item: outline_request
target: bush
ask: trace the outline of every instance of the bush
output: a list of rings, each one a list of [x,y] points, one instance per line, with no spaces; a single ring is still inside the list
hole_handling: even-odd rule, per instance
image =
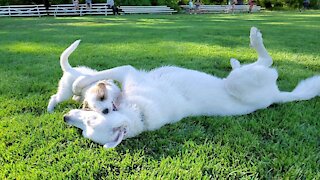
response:
[[[119,5],[138,5],[136,6],[143,5],[147,6],[150,5],[168,5],[172,7],[177,6],[179,0],[115,0],[115,3]],[[0,5],[26,5],[39,4],[43,4],[43,0],[0,0]],[[50,4],[68,4],[72,3],[72,0],[49,0]],[[107,0],[93,0],[93,3],[106,3]],[[82,3],[85,3],[85,0],[79,0],[81,4]]]
[[[302,6],[303,0],[260,0],[257,4],[265,7],[268,9],[276,9],[274,10],[281,9],[293,9],[302,8]],[[316,9],[318,9],[320,6],[320,0],[310,0],[310,7]]]
[[[188,0],[115,0],[116,4],[121,5],[147,5],[145,6],[152,5],[167,5],[173,8],[178,9],[178,4],[188,4]],[[293,8],[301,8],[303,0],[256,0],[256,4],[266,7],[268,9],[272,9]],[[0,0],[0,5],[16,5],[39,4],[43,4],[43,0]],[[202,0],[203,5],[204,4],[227,4],[229,0]],[[49,0],[51,4],[68,4],[72,3],[72,0]],[[320,0],[311,0],[310,5],[311,8],[319,8],[320,6]],[[106,0],[93,0],[93,3],[106,3]],[[84,0],[80,0],[80,3],[84,3],[86,1]],[[244,0],[244,3],[247,3],[247,0]]]
[[[146,5],[151,5],[151,1],[149,0],[120,0],[122,1],[117,3],[117,4],[122,5],[135,5],[140,6],[138,5],[143,5],[148,6]]]

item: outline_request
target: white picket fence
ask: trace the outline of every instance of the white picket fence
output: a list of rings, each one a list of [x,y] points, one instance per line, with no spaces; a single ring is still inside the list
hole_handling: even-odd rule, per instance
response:
[[[197,11],[197,13],[222,13],[239,12],[248,12],[249,10],[249,5],[235,5],[233,9],[231,5],[200,5],[198,9],[194,11]],[[261,6],[254,5],[252,9],[252,12],[258,12],[261,10]],[[185,10],[188,11],[190,11],[189,6],[187,5],[181,5],[180,7]]]
[[[41,17],[43,15],[47,13],[44,6],[42,5],[16,5],[12,6],[0,6],[0,16],[8,16],[12,17],[17,16],[37,16]]]
[[[120,6],[120,8],[124,14],[156,14],[160,13],[169,14],[176,13],[177,11],[167,6]]]
[[[102,2],[97,4],[92,4],[92,8],[87,8],[85,4],[79,4],[79,8],[77,9],[71,4],[67,4],[51,5],[47,11],[44,5],[20,5],[4,6],[0,6],[0,17],[10,17],[21,16],[19,17],[35,16],[39,17],[44,16],[73,16],[96,15],[105,15],[105,16],[113,14],[112,9]],[[167,6],[119,6],[120,13],[125,14],[160,14],[158,13],[167,14],[172,14],[177,12],[177,11]],[[231,5],[200,5],[199,9],[197,9],[197,13],[217,13],[240,12],[248,12],[250,6],[246,5],[235,5],[233,11]],[[253,12],[257,12],[261,10],[261,7],[254,5],[252,11]],[[189,12],[188,5],[182,5],[181,8]]]
[[[105,15],[105,16],[113,14],[112,9],[107,6],[106,4],[102,3],[92,4],[91,8],[87,8],[85,4],[79,4],[79,8],[77,9],[71,4],[51,5],[47,11],[44,5],[22,5],[4,6],[0,6],[0,17],[10,17],[21,16],[19,17],[35,16],[39,17],[44,16],[73,16],[96,15]],[[120,6],[119,9],[122,14],[135,14],[158,13],[162,13],[171,14],[177,12],[173,9],[167,6]]]

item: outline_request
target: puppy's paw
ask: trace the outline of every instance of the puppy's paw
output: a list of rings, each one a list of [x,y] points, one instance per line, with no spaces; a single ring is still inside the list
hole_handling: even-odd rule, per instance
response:
[[[54,105],[50,104],[47,106],[47,112],[49,113],[53,113],[54,111]]]
[[[57,105],[56,99],[57,95],[55,94],[56,95],[52,95],[49,101],[47,108],[47,112],[52,113],[53,113],[56,103]]]
[[[259,46],[259,45],[263,44],[262,34],[261,34],[260,30],[255,27],[252,27],[250,31],[250,46],[254,48],[255,47]]]
[[[49,113],[53,113],[54,109],[49,107],[47,109],[48,114]]]
[[[83,98],[81,97],[83,96],[73,95],[72,99],[78,102],[82,102]]]

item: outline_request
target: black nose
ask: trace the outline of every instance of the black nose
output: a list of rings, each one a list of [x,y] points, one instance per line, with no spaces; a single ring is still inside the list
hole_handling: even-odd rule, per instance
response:
[[[66,115],[65,114],[63,118],[66,123],[69,119],[70,118]]]
[[[109,109],[107,109],[109,108],[105,109],[101,112],[104,114],[108,114],[109,113]]]

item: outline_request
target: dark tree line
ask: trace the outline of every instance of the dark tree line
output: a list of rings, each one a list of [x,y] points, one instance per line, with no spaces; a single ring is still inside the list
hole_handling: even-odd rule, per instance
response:
[[[188,0],[115,0],[116,5],[168,5],[174,8],[178,8],[178,4],[188,4]],[[303,3],[303,0],[255,0],[255,3],[264,7],[270,8],[273,9],[279,9],[288,8],[286,9],[295,8],[301,8]],[[44,4],[45,0],[0,0],[0,5],[25,5],[40,4]],[[200,1],[204,4],[228,4],[228,0],[202,0]],[[49,0],[50,4],[71,4],[73,0]],[[310,7],[313,8],[320,8],[320,0],[310,0]],[[106,0],[92,0],[94,4],[95,3],[106,3]],[[84,4],[85,0],[78,0],[81,1],[79,2]],[[246,4],[248,0],[243,0],[243,3]]]
[[[123,5],[156,5],[171,4],[175,3],[177,4],[179,0],[115,0],[115,4],[116,3]],[[44,4],[44,0],[0,0],[0,4],[3,5],[25,5],[40,4]],[[50,4],[68,4],[72,3],[72,0],[49,0]],[[106,3],[107,0],[92,0],[94,4],[95,3]],[[80,3],[85,3],[85,0],[79,0]]]

